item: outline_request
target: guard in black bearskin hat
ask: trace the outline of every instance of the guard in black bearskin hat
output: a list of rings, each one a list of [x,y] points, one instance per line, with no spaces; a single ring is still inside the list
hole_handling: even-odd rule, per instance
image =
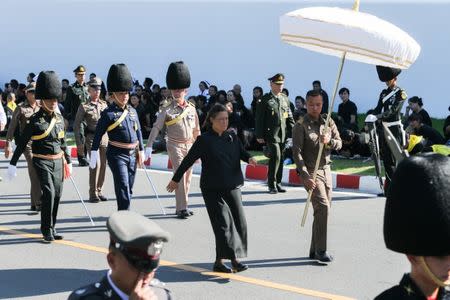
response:
[[[99,147],[103,136],[107,131],[109,140],[106,154],[109,166],[113,174],[116,198],[118,206],[118,210],[129,210],[133,185],[134,184],[137,165],[142,166],[144,161],[142,134],[138,117],[136,110],[128,104],[129,96],[129,92],[132,87],[132,78],[130,72],[125,64],[115,64],[110,67],[107,79],[107,88],[114,102],[106,109],[102,113],[97,125],[90,153],[90,168],[94,170],[99,160]]]
[[[186,64],[180,61],[171,63],[166,74],[166,80],[167,86],[171,93],[172,99],[163,105],[153,126],[149,136],[145,152],[146,159],[150,158],[152,153],[152,146],[154,141],[164,126],[167,131],[167,152],[175,173],[195,141],[200,132],[199,119],[194,105],[190,102],[186,101],[187,92],[191,82],[189,70]],[[192,172],[191,167],[183,176],[178,187],[175,191],[176,203],[176,209],[175,213],[179,219],[186,219],[194,213],[188,209],[188,196]]]
[[[388,143],[388,129],[395,139],[400,149],[404,148],[406,144],[405,133],[402,126],[400,113],[404,103],[407,98],[407,94],[404,90],[397,86],[397,76],[401,73],[400,69],[381,66],[376,66],[379,79],[387,85],[387,89],[385,89],[381,92],[378,103],[373,112],[382,122],[382,126],[378,128],[378,134],[380,141],[381,156],[384,164],[386,177],[385,188],[387,190],[397,163],[393,151],[397,151],[392,145],[394,141]]]
[[[46,71],[40,73],[36,82],[35,97],[41,100],[41,109],[30,117],[22,133],[21,138],[13,155],[8,170],[8,177],[11,179],[16,176],[16,165],[19,158],[24,151],[29,141],[32,140],[32,159],[37,175],[39,179],[42,193],[41,200],[41,231],[45,242],[49,243],[54,240],[61,240],[63,237],[57,234],[55,230],[58,209],[63,187],[63,178],[68,178],[72,172],[72,166],[70,156],[66,146],[64,126],[64,120],[61,114],[57,112],[58,104],[58,99],[61,93],[61,82],[54,71]]]
[[[393,176],[385,207],[384,224],[384,238],[387,248],[393,251],[406,254],[411,266],[411,273],[405,274],[398,285],[384,292],[374,299],[378,300],[393,299],[397,300],[408,299],[450,299],[450,158],[439,154],[427,154],[415,156],[402,160]]]

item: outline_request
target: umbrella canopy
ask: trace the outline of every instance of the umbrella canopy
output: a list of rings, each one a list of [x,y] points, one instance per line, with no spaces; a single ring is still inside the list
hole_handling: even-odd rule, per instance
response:
[[[353,10],[334,7],[311,7],[292,11],[280,17],[280,27],[281,39],[285,42],[300,47],[324,54],[341,57],[345,51],[347,59],[374,65],[379,65],[404,69],[409,68],[416,60],[421,50],[420,45],[404,31],[394,25],[375,16]]]

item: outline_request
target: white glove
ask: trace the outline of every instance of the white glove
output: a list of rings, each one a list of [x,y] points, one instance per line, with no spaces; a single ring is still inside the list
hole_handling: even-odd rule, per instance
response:
[[[73,168],[72,163],[70,163],[68,165],[68,169],[71,176],[73,173]]]
[[[13,180],[17,175],[16,168],[17,170],[16,166],[10,164],[8,167],[7,174],[7,179],[9,180]]]
[[[90,161],[89,166],[91,169],[95,169],[97,165],[99,158],[99,151],[97,150],[95,151],[91,151],[90,154]]]
[[[145,161],[147,161],[150,157],[151,159],[152,153],[152,147],[146,147],[145,150]]]

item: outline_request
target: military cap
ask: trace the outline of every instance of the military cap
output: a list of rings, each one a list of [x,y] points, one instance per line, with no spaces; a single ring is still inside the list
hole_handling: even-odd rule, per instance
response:
[[[36,88],[36,82],[32,81],[34,82],[32,82],[26,86],[25,91],[26,92],[34,92]]]
[[[384,223],[384,238],[387,248],[397,252],[420,256],[443,256],[450,255],[450,158],[441,154],[430,153],[413,156],[402,160],[398,166],[393,176],[385,206]]]
[[[27,75],[32,79],[34,79],[34,77],[36,77],[35,73],[31,72]]]
[[[86,73],[86,70],[84,66],[82,65],[80,65],[75,69],[72,71],[77,74],[80,73]]]
[[[189,88],[191,83],[191,79],[189,70],[187,65],[182,61],[173,62],[169,65],[168,70],[166,76],[166,82],[168,90],[175,90]]]
[[[389,81],[393,79],[398,76],[401,72],[401,69],[388,67],[382,66],[377,65],[376,68],[378,75],[380,81],[385,82]]]
[[[101,87],[102,83],[102,81],[99,77],[95,77],[87,83],[89,85],[87,86],[94,87]]]
[[[118,250],[126,257],[129,262],[139,270],[145,272],[150,272],[158,266],[163,243],[169,241],[169,234],[160,228],[156,223],[141,215],[135,212],[129,211],[119,211],[112,214],[107,221],[107,227],[110,234],[111,244],[114,248]]]
[[[283,84],[285,79],[285,76],[283,74],[279,73],[278,73],[273,76],[267,79],[273,83],[278,84]]]
[[[62,90],[62,85],[57,74],[53,71],[41,71],[38,76],[36,83],[35,94],[37,99],[42,99],[40,100],[49,99],[57,99],[61,96]]]
[[[131,90],[133,85],[132,77],[130,72],[128,68],[125,64],[113,64],[110,68],[108,73],[107,80],[107,84],[108,92],[112,93],[113,92],[127,92]]]

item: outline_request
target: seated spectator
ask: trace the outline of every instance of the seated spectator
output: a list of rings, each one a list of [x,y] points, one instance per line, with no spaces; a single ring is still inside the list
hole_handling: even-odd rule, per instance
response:
[[[7,123],[6,128],[7,129],[12,119],[15,108],[16,110],[17,105],[15,101],[16,101],[16,95],[13,93],[9,93],[7,96],[7,103],[5,107],[5,111],[7,119]]]
[[[235,100],[237,104],[241,107],[245,106],[245,103],[241,93],[242,91],[241,86],[239,84],[235,84],[233,87],[233,89],[235,96]]]
[[[201,81],[199,84],[199,94],[197,95],[202,96],[208,97],[209,95],[209,90],[208,83],[205,81]]]
[[[69,80],[67,79],[62,79],[61,84],[62,82],[62,91],[61,96],[59,100],[60,104],[61,102],[64,106],[64,104],[66,97],[68,89],[70,85]]]
[[[282,93],[289,97],[289,90],[287,88],[283,88],[282,91]]]
[[[146,120],[145,113],[146,115],[145,106],[141,102],[139,97],[136,93],[132,93],[130,96],[130,103],[132,107],[136,110],[141,128],[142,134],[144,136],[148,136],[149,133],[147,129],[148,127],[148,123],[147,125]]]
[[[29,85],[31,83],[34,82],[34,78],[37,76],[32,72],[27,75],[27,81]]]
[[[306,114],[306,106],[305,99],[301,96],[296,96],[295,101],[295,105],[293,113],[293,117],[295,121],[298,121],[298,119]]]
[[[339,90],[339,95],[342,101],[338,107],[338,117],[341,122],[343,129],[350,129],[355,132],[358,132],[357,119],[357,108],[356,104],[349,99],[350,92],[348,88],[344,87]]]
[[[323,102],[322,111],[321,109],[321,114],[328,113],[329,101],[328,95],[325,90],[324,91],[321,87],[321,82],[318,80],[316,80],[312,82],[313,90],[316,90],[320,92],[322,96]]]
[[[0,132],[3,132],[5,130],[7,122],[7,119],[5,111],[3,106],[0,102]],[[0,101],[2,98],[2,94],[0,94]]]
[[[450,145],[450,114],[446,119],[444,123],[443,129],[444,135],[448,145]],[[448,109],[450,112],[450,105]]]
[[[422,123],[422,116],[419,114],[413,114],[408,118],[409,124],[410,125],[412,129],[412,133],[415,135],[422,136],[428,141],[426,146],[431,146],[435,144],[445,144],[445,140],[443,136],[435,129],[429,126]]]
[[[408,140],[407,146],[407,150],[410,155],[415,155],[421,153],[432,152],[441,154],[446,156],[450,156],[450,146],[446,145],[435,144],[431,146],[427,146],[427,140],[421,136],[411,135],[409,135]]]
[[[261,87],[257,86],[253,88],[253,99],[251,103],[251,111],[254,118],[256,114],[256,107],[258,103],[261,99],[263,95],[263,90]]]
[[[207,99],[205,96],[200,96],[195,97],[195,104],[200,126],[202,126],[206,118],[207,113],[206,109],[206,105]]]
[[[431,119],[429,115],[425,109],[423,109],[423,105],[422,98],[420,98],[416,96],[412,97],[408,100],[408,106],[406,107],[405,118],[407,121],[408,119],[412,110],[412,113],[421,115],[422,119],[422,123],[431,127],[432,127],[432,123]]]
[[[293,113],[295,109],[295,106],[293,102],[289,99],[289,101],[291,113]],[[282,93],[289,97],[289,90],[287,88],[283,88],[282,91]]]
[[[26,100],[25,91],[26,85],[22,83],[20,83],[16,93],[16,104],[19,104],[25,101]]]
[[[210,84],[208,94],[209,92],[209,97],[206,104],[205,109],[205,110],[207,113],[218,100],[218,90],[217,86],[213,85],[211,85]]]
[[[369,145],[361,142],[360,135],[349,129],[345,129],[340,133],[341,135],[342,143],[342,147],[338,154],[348,158],[359,157],[370,157],[371,155]]]
[[[225,104],[225,102],[227,99],[227,95],[226,91],[222,90],[219,90],[217,94],[217,102],[221,104]]]

